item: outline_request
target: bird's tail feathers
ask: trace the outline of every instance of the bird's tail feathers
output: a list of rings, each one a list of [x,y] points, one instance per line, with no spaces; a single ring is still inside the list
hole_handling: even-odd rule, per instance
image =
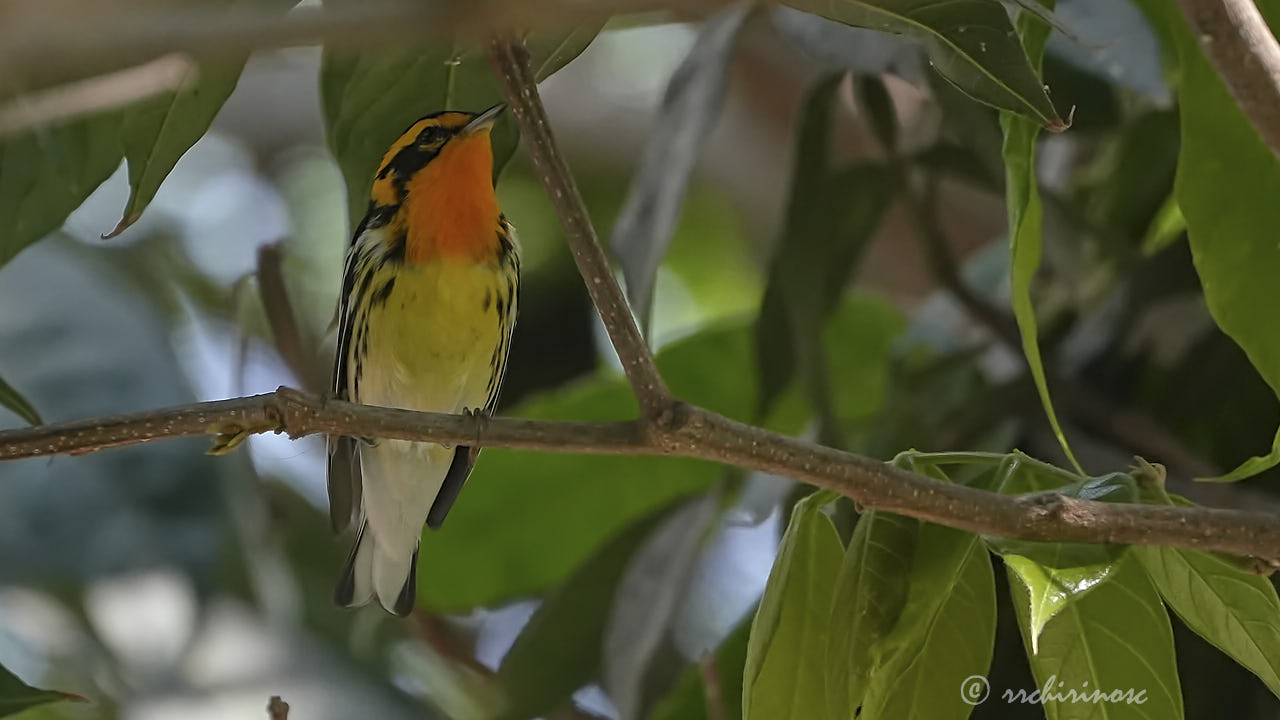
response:
[[[346,607],[354,607],[366,604],[376,596],[381,606],[389,612],[404,617],[412,611],[415,602],[418,549],[416,545],[408,558],[387,554],[378,544],[366,521],[362,524],[335,589],[334,599],[336,604]]]

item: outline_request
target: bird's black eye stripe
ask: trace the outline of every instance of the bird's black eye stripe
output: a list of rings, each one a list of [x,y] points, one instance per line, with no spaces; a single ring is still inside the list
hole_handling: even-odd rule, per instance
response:
[[[443,127],[436,125],[425,127],[419,134],[417,140],[417,144],[424,145],[430,145],[435,144],[444,140],[448,137],[448,131]]]

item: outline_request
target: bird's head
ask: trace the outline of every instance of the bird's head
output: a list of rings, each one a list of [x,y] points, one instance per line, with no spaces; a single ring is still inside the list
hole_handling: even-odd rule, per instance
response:
[[[505,104],[499,104],[479,113],[445,111],[426,116],[413,123],[390,147],[384,155],[373,183],[371,197],[375,206],[397,205],[404,201],[407,194],[414,190],[431,191],[430,183],[421,182],[420,175],[425,171],[439,179],[455,180],[459,177],[483,174],[487,182],[491,182],[493,158],[489,133],[497,119],[506,108]]]
[[[392,145],[385,154],[371,189],[371,212],[388,210],[394,213],[391,223],[394,234],[406,236],[409,259],[423,261],[435,256],[465,254],[478,258],[491,253],[500,212],[493,186],[493,157],[490,130],[506,106],[500,104],[479,113],[449,111],[433,114],[416,121]]]

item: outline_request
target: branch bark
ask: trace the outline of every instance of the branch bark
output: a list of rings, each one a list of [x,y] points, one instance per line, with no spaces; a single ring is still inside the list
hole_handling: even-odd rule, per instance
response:
[[[501,81],[511,110],[515,117],[537,172],[561,220],[573,257],[646,417],[656,419],[670,411],[673,399],[657,369],[652,355],[637,325],[597,236],[575,181],[558,149],[537,90],[537,83],[529,62],[529,56],[522,43],[507,36],[494,36],[489,45],[490,59]]]
[[[602,423],[471,417],[357,405],[284,388],[272,393],[91,420],[0,431],[0,461],[63,454],[80,454],[170,437],[216,435],[231,447],[251,433],[278,432],[294,438],[315,434],[347,435],[571,453],[668,456],[702,459],[789,477],[840,493],[862,505],[983,534],[1029,540],[1157,545],[1200,549],[1271,558],[1280,556],[1280,516],[1262,512],[1107,503],[1077,499],[1054,493],[1008,496],[949,483],[900,470],[874,459],[817,445],[740,423],[708,410],[676,401],[662,424],[643,420]]]
[[[1177,0],[1191,26],[1199,44],[1213,64],[1234,98],[1266,143],[1276,155],[1280,157],[1280,46],[1253,0]]]

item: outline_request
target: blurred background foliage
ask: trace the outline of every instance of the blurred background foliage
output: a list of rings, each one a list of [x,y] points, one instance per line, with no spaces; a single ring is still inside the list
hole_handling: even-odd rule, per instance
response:
[[[447,525],[422,544],[418,612],[404,623],[373,609],[339,611],[328,598],[346,543],[330,536],[324,514],[323,442],[256,436],[231,457],[210,459],[197,439],[0,466],[0,663],[29,684],[75,692],[92,703],[40,705],[20,718],[260,718],[268,695],[284,695],[298,717],[646,717],[664,720],[739,718],[748,626],[800,487],[695,461],[486,451]],[[771,7],[742,17],[718,57],[693,18],[659,12],[566,32],[536,57],[549,58],[543,92],[558,135],[602,236],[622,217],[641,152],[683,111],[704,116],[689,188],[654,280],[651,331],[662,372],[677,395],[731,417],[888,459],[901,450],[1013,449],[1065,464],[1024,365],[1011,318],[1001,134],[994,110],[971,101],[933,72],[918,45]],[[239,79],[214,77],[228,96],[209,129],[156,188],[108,152],[80,183],[108,178],[61,227],[31,247],[5,246],[0,282],[0,375],[50,422],[324,383],[333,342],[331,324],[351,218],[364,191],[343,182],[367,173],[391,133],[422,113],[412,106],[377,112],[377,77],[412,88],[457,58],[454,48],[345,55],[308,47],[254,54]],[[1208,314],[1173,194],[1180,110],[1163,76],[1157,34],[1134,5],[1116,0],[1062,0],[1056,15],[1077,37],[1052,36],[1043,69],[1053,103],[1027,112],[1075,111],[1071,131],[1039,139],[1045,256],[1033,290],[1045,361],[1064,427],[1083,466],[1095,472],[1125,467],[1136,453],[1167,464],[1172,489],[1214,506],[1275,506],[1266,476],[1239,486],[1191,486],[1190,477],[1217,474],[1268,446],[1280,414],[1265,381]],[[526,418],[627,419],[636,408],[562,240],[558,223],[525,157],[517,151],[501,176],[500,197],[525,246],[524,289],[502,412]],[[1187,717],[1273,717],[1279,704],[1260,682],[1175,622]],[[1032,687],[1002,572],[992,687]],[[686,55],[724,59],[723,78],[691,112],[674,106],[668,83]],[[476,109],[496,92],[482,60],[455,79],[457,93],[422,101]],[[53,147],[83,158],[101,151],[100,138],[51,135]],[[1041,717],[1037,706],[979,706],[976,717]],[[840,505],[833,526],[847,540],[855,511]],[[294,337],[280,338],[283,317],[297,318]],[[44,162],[6,156],[4,170]],[[0,409],[0,427],[23,424]]]

